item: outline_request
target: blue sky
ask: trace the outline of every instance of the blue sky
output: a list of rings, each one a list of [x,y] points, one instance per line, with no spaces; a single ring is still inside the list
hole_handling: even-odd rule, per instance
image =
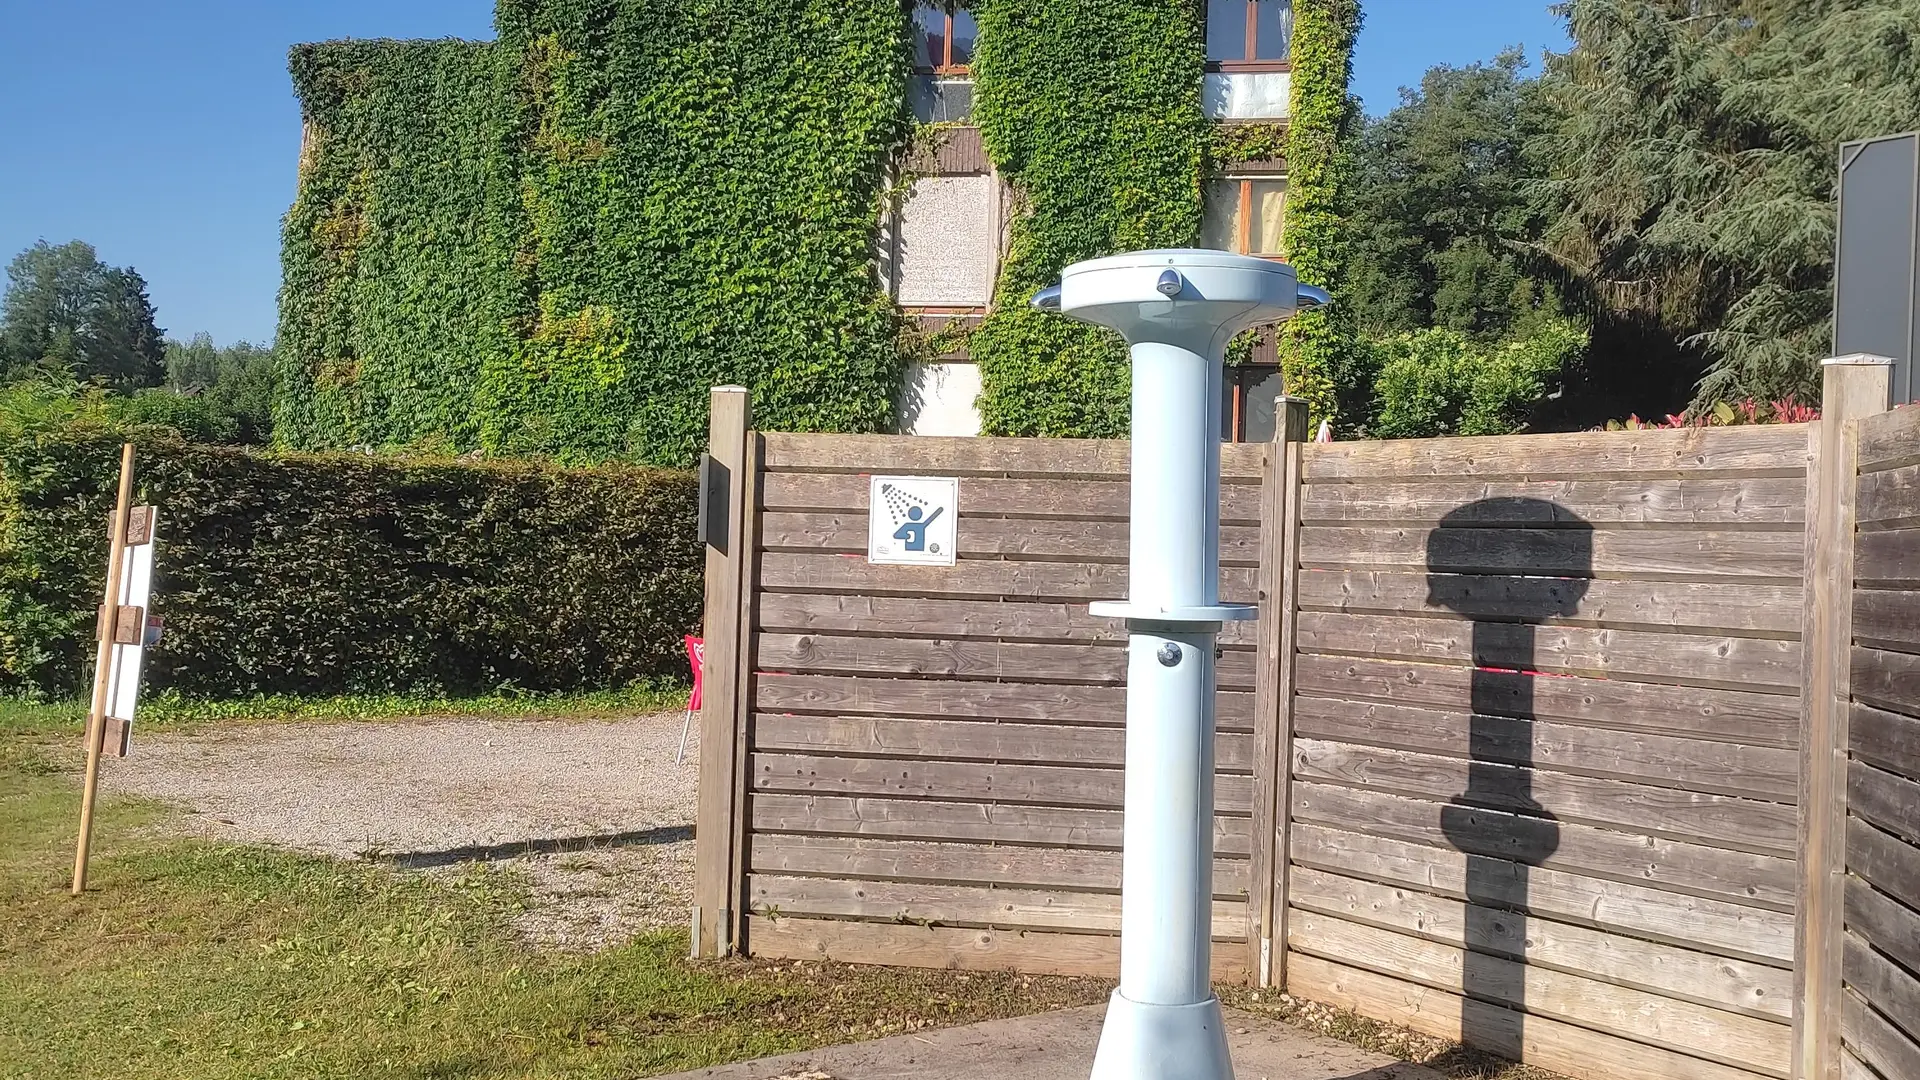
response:
[[[57,243],[84,238],[113,265],[132,265],[146,277],[163,327],[176,337],[206,329],[220,341],[271,339],[275,324],[280,219],[292,199],[300,120],[284,65],[292,43],[343,37],[490,37],[492,0],[0,0],[0,262],[41,238]],[[1565,47],[1564,31],[1543,0],[1366,0],[1367,23],[1357,52],[1355,88],[1374,114],[1393,106],[1398,86],[1415,83],[1429,65],[1486,59],[1506,45],[1524,45],[1530,55]]]

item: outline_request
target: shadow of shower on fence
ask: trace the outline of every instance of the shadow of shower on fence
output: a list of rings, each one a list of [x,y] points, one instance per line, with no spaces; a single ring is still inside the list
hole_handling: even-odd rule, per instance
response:
[[[1520,1052],[1524,1046],[1530,869],[1553,857],[1562,832],[1556,818],[1532,793],[1537,626],[1576,614],[1592,573],[1593,527],[1570,510],[1545,500],[1511,497],[1478,500],[1451,510],[1427,536],[1428,603],[1471,619],[1472,674],[1469,695],[1469,761],[1465,790],[1440,809],[1442,833],[1466,857],[1462,1029],[1463,1043]],[[1513,1009],[1492,1022],[1471,1004],[1479,1000]]]

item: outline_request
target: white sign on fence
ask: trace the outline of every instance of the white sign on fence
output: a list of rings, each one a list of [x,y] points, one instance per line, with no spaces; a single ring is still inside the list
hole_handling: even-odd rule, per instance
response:
[[[953,566],[957,546],[958,478],[872,476],[870,490],[868,562],[876,564]]]

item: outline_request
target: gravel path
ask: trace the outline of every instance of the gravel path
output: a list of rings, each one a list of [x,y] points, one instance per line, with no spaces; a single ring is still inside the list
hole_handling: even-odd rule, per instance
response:
[[[690,745],[687,763],[674,765],[682,718],[680,712],[619,721],[491,720],[456,719],[374,723],[252,726],[185,735],[136,731],[132,758],[103,762],[103,784],[110,791],[160,798],[186,807],[190,829],[216,838],[272,844],[341,857],[377,856],[429,872],[476,859],[505,860],[529,870],[537,900],[521,927],[534,940],[562,947],[595,948],[648,929],[684,924],[690,900],[697,745]]]

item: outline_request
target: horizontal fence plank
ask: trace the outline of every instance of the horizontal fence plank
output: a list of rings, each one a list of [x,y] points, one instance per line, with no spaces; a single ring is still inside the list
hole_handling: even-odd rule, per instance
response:
[[[1920,845],[1920,783],[1857,759],[1848,762],[1847,793],[1847,810],[1883,830]]]
[[[1695,478],[1711,472],[1766,473],[1786,477],[1805,475],[1808,438],[1804,426],[1778,425],[1654,431],[1610,432],[1309,444],[1303,471],[1308,484],[1337,480],[1395,480],[1456,477],[1545,480],[1599,480],[1620,472],[1636,479]]]
[[[1122,806],[1124,775],[1123,769],[846,757],[758,752],[751,760],[750,773],[752,791],[796,794],[861,795],[976,801],[999,801],[1052,806],[1103,808]],[[1215,806],[1222,812],[1238,814],[1251,812],[1252,777],[1225,773],[1215,777]]]
[[[1629,1077],[1668,1080],[1751,1080],[1768,1075],[1718,1064],[1539,1016],[1524,1016],[1514,1010],[1301,953],[1288,964],[1288,992],[1449,1041],[1464,1041],[1468,1045],[1582,1080],[1622,1080]]]
[[[1466,900],[1525,910],[1551,919],[1644,937],[1685,947],[1787,967],[1793,959],[1793,916],[1719,900],[1674,893],[1647,885],[1619,882],[1546,866],[1524,867],[1511,863],[1472,859],[1456,850],[1307,823],[1296,824],[1290,853],[1296,864]],[[1468,865],[1474,878],[1469,898]]]
[[[1920,847],[1878,829],[1858,817],[1850,817],[1847,823],[1847,868],[1849,873],[1857,876],[1882,891],[1920,910]]]
[[[1486,619],[1523,619],[1552,624],[1716,630],[1760,633],[1797,640],[1800,633],[1801,586],[1726,582],[1654,582],[1616,579],[1574,579],[1501,575],[1456,575],[1438,583],[1425,572],[1310,570],[1299,573],[1299,605],[1308,610],[1335,610],[1363,614],[1417,614],[1436,617],[1466,618],[1456,608]]]
[[[1679,788],[1793,803],[1798,793],[1798,753],[1784,749],[1495,716],[1471,716],[1459,711],[1302,696],[1295,699],[1293,712],[1296,735],[1417,750]],[[1787,812],[1788,838],[1793,837],[1792,812]]]
[[[1920,593],[1903,590],[1862,589],[1853,591],[1852,630],[1854,643],[1878,649],[1920,653]],[[1920,543],[1920,532],[1914,538]]]
[[[1085,602],[1023,602],[771,592],[758,596],[755,611],[757,629],[778,632],[855,632],[909,636],[972,637],[1060,642],[1124,642],[1129,635],[1123,620],[1091,615]],[[1225,623],[1218,639],[1224,645],[1251,645],[1255,639],[1254,621]]]
[[[1051,888],[1096,892],[1119,892],[1121,880],[1121,856],[1119,852],[995,846],[760,833],[752,836],[749,870],[760,873],[941,883]],[[1220,899],[1244,898],[1249,864],[1244,860],[1215,858],[1213,882],[1214,896]]]
[[[1861,937],[1850,933],[1845,938],[1843,974],[1848,987],[1858,994],[1911,1038],[1920,1041],[1920,978],[1890,962]]]
[[[1519,812],[1541,807],[1561,821],[1645,833],[1686,842],[1794,858],[1797,842],[1797,816],[1793,806],[1465,759],[1313,739],[1295,739],[1294,774],[1302,779]]]
[[[1450,806],[1435,802],[1302,780],[1294,784],[1293,819],[1455,848],[1486,859],[1514,861],[1652,885],[1730,901],[1791,910],[1795,895],[1795,874],[1792,860],[1518,815],[1476,807]]]
[[[1588,976],[1653,993],[1680,998],[1784,1022],[1792,1015],[1792,975],[1782,968],[1731,959],[1610,932],[1475,905],[1408,888],[1360,880],[1307,867],[1297,867],[1289,881],[1289,902],[1298,908],[1489,953]]]
[[[1091,600],[1123,599],[1127,596],[1128,574],[1124,564],[963,560],[951,567],[873,565],[856,556],[767,553],[759,557],[759,589],[764,592],[804,591],[918,597],[988,597],[1085,603]],[[1221,571],[1220,593],[1226,602],[1251,603],[1257,599],[1256,571],[1249,567],[1227,567]]]
[[[1774,747],[1794,747],[1799,737],[1797,696],[1571,677],[1551,677],[1475,670],[1461,666],[1304,654],[1296,662],[1296,687],[1303,694],[1452,709],[1471,706],[1482,713],[1593,724],[1599,726]]]
[[[1855,536],[1855,582],[1859,586],[1903,589],[1909,591],[1920,590],[1920,529],[1902,529],[1861,532]]]
[[[1301,651],[1507,668],[1630,681],[1798,693],[1802,648],[1797,641],[1556,626],[1303,611],[1297,621],[1297,642]]]
[[[1300,529],[1300,566],[1315,569],[1411,567],[1434,574],[1627,577],[1680,579],[1755,578],[1786,582],[1798,580],[1804,568],[1804,531],[1709,531],[1689,529],[1609,530],[1467,528],[1343,527],[1310,526]]]
[[[1920,911],[1884,894],[1859,877],[1848,877],[1845,890],[1845,921],[1848,933],[1855,935],[1909,969],[1920,970]]]
[[[817,833],[911,839],[1121,850],[1123,837],[1123,816],[1120,810],[1024,806],[1015,804],[930,801],[911,799],[754,793],[749,800],[750,819],[754,830],[783,833]],[[1217,815],[1214,824],[1215,850],[1221,855],[1246,856],[1251,851],[1250,818]]]
[[[1053,681],[1112,686],[1125,684],[1128,653],[1123,646],[1017,643],[978,639],[917,639],[761,633],[754,640],[756,670],[771,672],[931,677],[977,680]],[[1217,685],[1224,690],[1253,690],[1254,677],[1253,653],[1243,650],[1227,650],[1216,662]]]
[[[1856,647],[1852,651],[1850,688],[1855,698],[1910,716],[1920,716],[1920,655]],[[1913,754],[1920,758],[1920,747],[1915,747]]]
[[[1037,930],[1062,930],[1118,934],[1120,927],[1120,897],[1112,894],[956,886],[942,884],[755,875],[747,881],[752,913],[762,915],[777,913],[780,918],[821,917],[876,920],[899,923],[954,925]],[[1243,941],[1247,923],[1243,901],[1214,901],[1212,915],[1213,938],[1220,942]]]
[[[1391,479],[1367,483],[1309,483],[1302,489],[1302,520],[1316,524],[1343,521],[1389,521],[1434,526],[1444,519],[1450,524],[1533,526],[1590,524],[1594,525],[1804,523],[1806,506],[1804,477],[1700,478],[1641,481],[1571,480],[1537,482],[1399,482]]]
[[[1885,1018],[1872,1010],[1855,994],[1843,994],[1841,1023],[1842,1038],[1860,1059],[1872,1067],[1887,1080],[1904,1080],[1920,1076],[1920,1042],[1905,1036]]]
[[[1523,1009],[1531,1016],[1546,1016],[1749,1070],[1784,1076],[1788,1062],[1789,1028],[1777,1021],[1750,1017],[1548,968],[1466,951],[1450,945],[1303,910],[1287,921],[1289,949],[1413,981],[1431,987]]]
[[[1112,978],[1118,973],[1119,945],[1115,936],[887,924],[806,919],[769,919],[751,916],[747,921],[747,947],[753,955],[771,958],[966,970],[1012,970],[1029,973]],[[1215,948],[1212,953],[1212,976],[1218,982],[1240,982],[1246,978],[1246,948]]]
[[[1858,453],[1861,472],[1873,472],[1912,463],[1920,457],[1920,409],[1906,407],[1862,419]]]
[[[1125,763],[1124,731],[1113,727],[1092,728],[1017,722],[765,715],[756,716],[752,734],[753,748],[759,751],[1014,762],[1030,765],[1056,764],[1121,766]],[[1217,769],[1250,774],[1254,763],[1251,734],[1220,733],[1215,743]]]
[[[1130,443],[1117,440],[821,434],[765,432],[763,467],[770,471],[848,471],[890,474],[922,471],[937,475],[1055,474],[1127,478],[1130,466]]]
[[[982,517],[962,512],[956,529],[957,555],[961,559],[994,557],[1119,562],[1129,558],[1129,524],[1122,520],[1041,520]],[[761,515],[759,550],[866,555],[869,539],[869,524],[865,511],[855,512],[771,512]],[[1220,528],[1219,548],[1222,565],[1256,566],[1259,555],[1259,530],[1256,526],[1230,525]]]
[[[1920,464],[1882,471],[1866,473],[1859,478],[1856,508],[1858,522],[1864,526],[1884,526],[1894,522],[1914,522],[1920,525]]]
[[[1004,515],[1055,518],[1090,518],[1126,522],[1130,511],[1130,482],[1123,479],[1103,480],[1073,476],[1053,479],[969,477],[959,480],[959,511],[962,517]],[[870,503],[871,485],[867,475],[766,472],[761,476],[760,509],[769,512],[848,512],[864,515]],[[1258,526],[1260,486],[1250,483],[1221,486],[1220,521],[1221,525]]]
[[[1125,719],[1125,688],[1026,683],[938,682],[923,680],[762,673],[755,676],[755,705],[759,710],[863,715],[990,718],[1121,725]],[[1253,716],[1253,694],[1241,692],[1218,692],[1215,696],[1216,719],[1222,731],[1251,731]]]
[[[1048,475],[1127,478],[1130,474],[1130,445],[1126,440],[821,434],[764,432],[764,468],[773,471],[829,471],[895,474],[920,471],[938,475]],[[1221,473],[1228,480],[1257,481],[1261,478],[1266,444],[1224,444],[1221,449]]]

